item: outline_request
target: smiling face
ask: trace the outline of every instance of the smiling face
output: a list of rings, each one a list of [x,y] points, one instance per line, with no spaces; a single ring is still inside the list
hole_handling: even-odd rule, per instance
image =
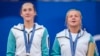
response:
[[[30,21],[33,20],[36,14],[36,11],[34,9],[34,5],[32,3],[28,2],[26,4],[25,2],[22,6],[21,10],[21,14],[22,18],[26,21]]]
[[[67,19],[67,22],[68,26],[76,27],[77,26],[81,26],[81,13],[77,10],[71,10],[69,11],[68,11],[66,19]]]

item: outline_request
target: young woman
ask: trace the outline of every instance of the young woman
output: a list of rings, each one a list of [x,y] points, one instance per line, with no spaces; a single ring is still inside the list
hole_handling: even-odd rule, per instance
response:
[[[97,54],[96,50],[94,50],[91,52],[93,53],[89,52],[87,51],[89,51],[89,47],[91,47],[95,45],[89,46],[90,43],[95,44],[93,39],[90,33],[89,34],[86,30],[82,29],[82,16],[80,11],[75,9],[71,9],[67,12],[66,17],[66,21],[67,25],[66,23],[67,29],[65,29],[62,31],[58,33],[57,33],[54,43],[52,51],[51,56],[86,56],[89,54],[87,53],[92,53],[90,54],[94,53],[93,54],[93,56],[97,56]],[[95,49],[95,47],[93,48]]]
[[[20,14],[24,21],[24,24],[20,24],[16,25],[15,26],[11,28],[8,38],[7,49],[7,56],[49,56],[48,40],[48,36],[49,37],[47,29],[42,25],[40,25],[34,22],[36,14],[36,12],[34,6],[31,2],[27,2],[22,5]]]

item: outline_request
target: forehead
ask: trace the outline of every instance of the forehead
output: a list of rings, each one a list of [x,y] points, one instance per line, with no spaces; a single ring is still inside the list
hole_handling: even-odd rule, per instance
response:
[[[80,15],[80,12],[75,10],[71,10],[73,11],[69,11],[68,14],[68,15],[72,15],[75,14]]]
[[[25,3],[22,5],[22,9],[27,8],[33,8],[33,4],[31,3]]]

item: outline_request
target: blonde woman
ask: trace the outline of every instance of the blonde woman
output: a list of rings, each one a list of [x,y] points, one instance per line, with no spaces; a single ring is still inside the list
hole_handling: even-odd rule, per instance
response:
[[[51,56],[88,56],[89,46],[90,43],[96,44],[94,42],[94,40],[91,35],[91,34],[86,31],[87,30],[82,29],[82,16],[80,11],[75,9],[70,9],[66,14],[66,23],[67,29],[65,29],[62,31],[58,33],[57,33],[54,43],[52,50]],[[93,56],[98,56],[96,50],[93,50]],[[92,54],[91,51],[90,53]]]

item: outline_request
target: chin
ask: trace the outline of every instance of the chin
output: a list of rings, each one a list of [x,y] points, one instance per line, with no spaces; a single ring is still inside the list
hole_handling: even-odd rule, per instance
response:
[[[28,18],[24,20],[28,21],[31,21],[33,19],[30,18]]]
[[[69,26],[75,27],[78,25],[75,24],[73,24]]]

